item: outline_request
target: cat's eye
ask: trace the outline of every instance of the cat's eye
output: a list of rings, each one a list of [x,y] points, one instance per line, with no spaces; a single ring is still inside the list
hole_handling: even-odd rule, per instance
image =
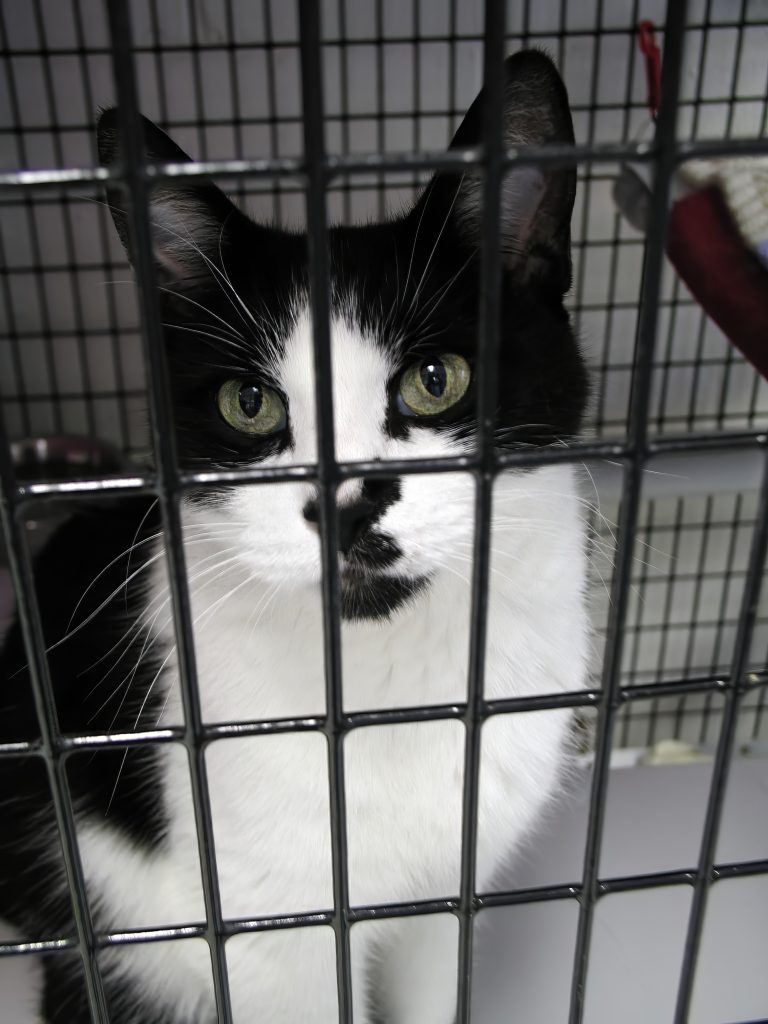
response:
[[[217,397],[218,409],[224,420],[233,428],[244,433],[263,436],[275,433],[285,427],[287,419],[285,405],[276,391],[264,384],[257,381],[245,381],[241,379],[233,379],[225,382],[219,389]]]
[[[458,402],[467,392],[471,377],[470,367],[465,359],[457,354],[446,353],[436,357],[430,357],[412,365],[401,376],[397,398],[398,407],[405,416],[432,416],[446,411]]]

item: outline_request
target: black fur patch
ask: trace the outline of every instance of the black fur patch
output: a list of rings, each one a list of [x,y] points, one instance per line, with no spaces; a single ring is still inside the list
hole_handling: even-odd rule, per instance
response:
[[[352,569],[343,571],[340,578],[341,617],[346,620],[387,619],[410,600],[415,598],[428,584],[428,577],[392,576]]]
[[[157,551],[150,538],[159,527],[158,517],[149,499],[142,498],[81,512],[56,534],[35,564],[38,595],[60,728],[66,734],[121,732],[155,725],[162,702],[162,687],[154,683],[166,652],[157,645],[142,652],[146,633],[132,628],[144,604],[146,569],[141,567]],[[72,920],[60,852],[47,777],[41,759],[0,759],[0,805],[3,809],[3,839],[0,843],[0,904],[3,913],[29,937],[40,938],[71,931]],[[72,754],[67,761],[67,773],[77,816],[95,816],[147,850],[155,848],[165,837],[166,819],[156,746],[142,745],[131,748]],[[29,740],[39,735],[19,623],[13,625],[0,654],[0,741]],[[92,587],[72,618],[77,605],[90,583]],[[130,562],[126,551],[135,543]]]

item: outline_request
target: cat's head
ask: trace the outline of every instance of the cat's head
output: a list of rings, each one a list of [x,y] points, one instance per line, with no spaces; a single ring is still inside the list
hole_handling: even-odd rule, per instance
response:
[[[165,180],[152,189],[150,211],[182,466],[193,469],[312,463],[316,457],[315,404],[306,236],[253,223],[210,180]],[[408,212],[382,224],[331,228],[328,234],[331,286],[331,335],[336,458],[340,461],[379,460],[464,454],[474,447],[482,189],[480,173],[470,168],[465,173],[437,173]],[[498,376],[497,442],[500,447],[554,444],[578,431],[586,394],[585,370],[562,301],[570,283],[570,222],[575,190],[575,168],[519,166],[505,177],[501,198],[502,324]],[[349,618],[374,618],[392,613],[458,558],[465,567],[472,533],[473,484],[469,475],[442,475],[348,480],[338,490],[343,614]],[[190,513],[200,521],[239,523],[242,558],[266,576],[305,587],[319,580],[318,509],[314,485],[277,483],[221,490],[194,504]],[[539,51],[525,51],[507,59],[503,125],[506,145],[574,142],[566,91],[552,62]],[[190,158],[153,124],[143,121],[148,160],[183,162]],[[108,166],[119,158],[118,117],[112,109],[99,118],[98,141],[101,161]],[[461,125],[451,145],[476,146],[482,139],[483,98],[480,94]],[[108,195],[118,233],[131,254],[122,192],[110,188]]]

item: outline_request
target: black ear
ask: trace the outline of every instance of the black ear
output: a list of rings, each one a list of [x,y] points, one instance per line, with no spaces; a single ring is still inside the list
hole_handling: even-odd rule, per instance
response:
[[[516,281],[527,284],[539,282],[564,293],[571,284],[570,225],[576,186],[576,167],[524,165],[510,170],[503,180],[501,200],[501,231],[503,260]],[[538,50],[525,50],[505,60],[503,128],[505,146],[559,144],[574,144],[573,128],[566,89],[554,64],[546,54]],[[479,246],[482,211],[482,179],[478,173],[467,172],[459,184],[454,176],[450,201],[455,200],[454,212],[459,233],[471,244]],[[483,133],[484,96],[482,91],[472,105],[451,143],[451,148],[475,146],[482,143]]]
[[[175,279],[194,277],[210,273],[206,259],[220,263],[220,250],[227,247],[229,237],[244,216],[214,183],[205,179],[160,181],[150,191],[150,218],[156,262],[163,277]],[[151,121],[142,117],[146,162],[185,163],[192,159]],[[97,123],[97,140],[100,163],[108,167],[120,159],[120,135],[118,110],[112,108],[102,112]],[[117,187],[107,187],[107,198],[118,234],[132,262],[127,213],[127,194]]]

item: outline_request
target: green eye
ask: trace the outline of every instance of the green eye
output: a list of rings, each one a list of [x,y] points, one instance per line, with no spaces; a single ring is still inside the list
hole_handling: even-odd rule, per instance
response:
[[[435,358],[431,357],[414,364],[403,373],[400,381],[397,403],[401,413],[410,416],[429,416],[442,413],[457,403],[465,394],[470,384],[471,374],[469,365],[461,355],[447,353]]]
[[[228,425],[243,433],[265,436],[277,432],[286,426],[286,411],[282,400],[274,390],[261,383],[234,379],[226,382],[219,389],[217,399],[219,412]]]

